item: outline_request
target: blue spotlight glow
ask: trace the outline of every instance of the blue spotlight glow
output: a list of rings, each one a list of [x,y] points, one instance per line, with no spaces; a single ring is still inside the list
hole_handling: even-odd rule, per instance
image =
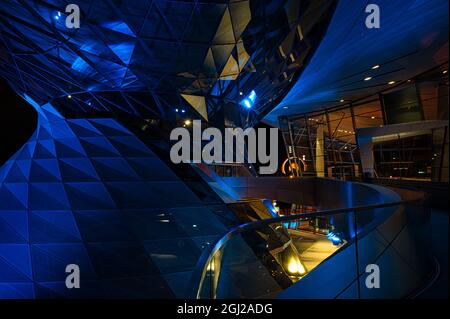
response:
[[[342,243],[342,239],[334,233],[333,232],[329,232],[331,233],[328,233],[327,237],[334,245],[338,245],[338,244]]]
[[[249,100],[254,103],[256,99],[256,93],[253,89],[248,97]]]
[[[253,89],[248,96],[239,103],[248,109],[252,108],[256,101],[257,97],[256,93]]]

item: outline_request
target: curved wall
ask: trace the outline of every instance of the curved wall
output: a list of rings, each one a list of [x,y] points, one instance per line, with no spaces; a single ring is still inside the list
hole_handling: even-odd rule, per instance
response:
[[[278,298],[322,299],[345,298],[401,298],[409,296],[422,286],[434,274],[434,259],[431,253],[430,211],[424,198],[421,202],[404,204],[391,207],[372,209],[357,213],[356,218],[358,232],[357,247],[354,242],[339,251],[323,262],[299,281],[279,294]],[[305,179],[270,178],[225,178],[226,182],[243,197],[252,197],[265,198],[314,206],[321,210],[344,208],[402,201],[399,193],[381,186],[317,178]],[[380,288],[369,289],[365,283],[367,277],[366,266],[374,263],[380,268]],[[342,216],[341,225],[347,224],[351,226],[354,221],[352,212]],[[423,194],[409,191],[407,195],[409,199],[422,198]],[[357,279],[359,273],[359,283]]]
[[[31,139],[0,169],[0,298],[152,298],[182,297],[198,258],[207,244],[227,228],[214,213],[228,214],[226,208],[220,203],[206,204],[183,182],[142,142],[114,119],[64,119],[49,103],[41,106],[28,99],[38,112],[38,127]],[[65,269],[68,264],[76,264],[80,267],[81,289],[68,289],[65,284],[66,275]]]

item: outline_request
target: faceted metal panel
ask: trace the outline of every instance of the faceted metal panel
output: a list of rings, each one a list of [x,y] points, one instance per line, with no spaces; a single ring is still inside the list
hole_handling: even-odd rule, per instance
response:
[[[106,297],[117,298],[140,298],[185,296],[191,274],[203,249],[227,229],[214,212],[217,207],[207,207],[147,146],[114,119],[65,119],[49,104],[39,106],[29,99],[39,112],[39,125],[34,135],[0,170],[0,298]],[[81,289],[67,289],[65,268],[69,264],[76,264],[80,267]],[[173,280],[176,276],[180,276],[178,281]]]
[[[65,24],[65,12],[66,2],[61,0],[23,1],[7,0],[0,3],[0,29],[2,33],[0,44],[0,74],[8,79],[19,93],[26,93],[40,104],[51,102],[66,117],[82,117],[100,115],[151,117],[175,119],[177,109],[186,109],[186,116],[197,116],[223,125],[225,113],[222,108],[237,108],[240,116],[226,120],[241,126],[251,125],[274,107],[275,103],[286,94],[324,33],[334,8],[335,1],[323,0],[247,0],[198,1],[150,0],[135,1],[83,0],[77,1],[82,13],[80,29],[68,29]],[[257,93],[258,99],[252,110],[245,109],[238,103],[253,90]]]

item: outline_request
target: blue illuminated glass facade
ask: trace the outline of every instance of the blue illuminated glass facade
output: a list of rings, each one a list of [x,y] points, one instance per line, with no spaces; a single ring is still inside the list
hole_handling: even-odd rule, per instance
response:
[[[80,0],[75,3],[81,7],[81,29],[68,29],[65,25],[67,2],[58,0],[30,1],[0,1],[0,74],[20,96],[24,97],[38,112],[39,124],[33,136],[0,170],[0,298],[105,297],[117,298],[186,297],[193,270],[203,249],[235,222],[235,217],[209,188],[202,196],[198,183],[183,180],[126,125],[129,120],[145,121],[156,120],[176,125],[176,121],[199,118],[221,128],[231,125],[250,126],[259,121],[291,87],[319,43],[334,9],[335,1],[322,0],[218,1],[102,1]],[[65,267],[72,263],[81,266],[81,289],[67,289]],[[248,96],[253,107],[241,107],[240,100]]]
[[[49,103],[40,107],[35,105],[39,113],[39,126],[32,138],[0,170],[0,298],[95,297],[130,298],[167,297],[184,296],[192,271],[203,248],[226,228],[214,211],[227,209],[219,205],[207,207],[147,146],[114,119],[64,119]],[[65,285],[65,267],[69,264],[78,264],[81,271],[81,288],[69,290]]]
[[[320,42],[333,12],[335,1],[324,0],[216,1],[101,1],[81,0],[76,3],[82,11],[80,29],[68,29],[65,24],[67,2],[58,0],[40,1],[2,1],[0,8],[3,39],[0,43],[0,74],[8,79],[17,92],[25,92],[40,104],[51,102],[60,113],[67,117],[105,116],[110,115],[176,119],[175,109],[186,109],[185,116],[197,117],[215,124],[233,123],[240,126],[250,126],[260,119],[286,94]],[[241,107],[238,102],[254,90],[259,99],[251,109]]]

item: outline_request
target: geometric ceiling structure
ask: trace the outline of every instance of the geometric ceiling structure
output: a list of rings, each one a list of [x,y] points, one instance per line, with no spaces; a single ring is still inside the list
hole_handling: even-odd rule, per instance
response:
[[[81,28],[66,29],[66,1],[56,0],[29,1],[9,0],[0,2],[0,76],[6,79],[14,91],[32,105],[38,113],[38,127],[29,141],[0,168],[0,298],[48,298],[59,297],[143,298],[186,297],[193,271],[203,250],[228,229],[239,222],[216,193],[189,167],[179,166],[175,169],[159,148],[152,148],[131,123],[157,119],[173,125],[176,120],[200,118],[220,128],[227,126],[253,126],[287,93],[311,57],[327,28],[337,1],[323,0],[224,0],[206,1],[142,0],[136,1],[80,0],[75,3],[81,8]],[[69,264],[80,265],[82,289],[67,289],[65,267]],[[156,147],[170,145],[159,136],[154,136]],[[251,95],[252,108],[243,105],[242,101]]]
[[[276,125],[278,116],[309,113],[335,107],[373,95],[390,87],[393,82],[397,84],[408,80],[431,69],[440,67],[444,70],[449,58],[448,35],[448,18],[449,2],[445,0],[382,0],[375,2],[381,9],[379,29],[368,29],[365,24],[365,19],[370,14],[365,12],[366,1],[343,0],[338,3],[326,34],[309,63],[294,86],[281,102],[263,120]]]
[[[30,1],[1,1],[0,8],[0,76],[5,77],[20,96],[25,93],[39,104],[50,103],[66,118],[102,116],[176,119],[176,110],[184,110],[184,116],[204,118],[219,126],[232,125],[250,126],[263,117],[289,90],[311,56],[326,30],[337,1],[321,0],[249,0],[191,1],[103,1],[81,0],[76,2],[82,12],[80,29],[68,29],[65,25],[67,2],[58,0]],[[251,110],[241,106],[239,102],[254,90],[258,98]],[[203,101],[200,110],[198,102],[193,105],[188,100]]]

